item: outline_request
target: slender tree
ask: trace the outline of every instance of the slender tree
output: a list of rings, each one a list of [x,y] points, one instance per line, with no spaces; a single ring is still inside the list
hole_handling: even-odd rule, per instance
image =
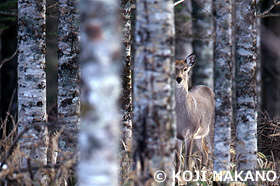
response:
[[[121,50],[120,43],[120,31],[118,13],[118,5],[117,0],[81,0],[80,6],[81,24],[81,50],[80,57],[81,63],[82,97],[81,101],[82,107],[81,129],[80,133],[79,142],[81,155],[81,159],[78,168],[78,173],[80,180],[80,185],[118,185],[117,174],[118,168],[117,157],[118,143],[119,145],[118,134],[118,116],[118,106],[117,104],[120,91],[120,79],[119,75]]]
[[[241,1],[236,1],[236,88],[237,110],[236,119],[237,123],[236,130],[236,139],[237,167],[239,171],[255,171],[257,164],[257,138],[256,140],[257,132],[257,102],[256,79],[256,62],[257,58],[256,53],[257,36],[256,29],[256,24],[257,20],[255,16],[256,11],[255,6],[256,6],[255,1],[249,0],[245,0]]]
[[[122,154],[121,164],[120,168],[122,183],[126,180],[131,169],[131,165],[132,159],[131,160],[132,137],[132,82],[131,63],[132,59],[131,54],[131,46],[132,42],[131,31],[131,0],[122,0],[121,2],[123,22],[123,44],[124,50],[122,58],[123,60],[122,83],[122,88],[123,88],[121,97],[122,103],[121,101],[122,115],[122,124],[121,128],[122,132],[122,137],[124,150]]]
[[[231,136],[232,110],[232,64],[231,60],[232,56],[232,9],[232,2],[227,0],[215,0],[214,5],[216,12],[216,29],[215,52],[215,88],[216,110],[216,117],[214,142],[214,171],[230,171],[230,150]]]
[[[192,0],[193,10],[193,51],[197,54],[199,63],[194,67],[193,72],[193,85],[205,85],[212,89],[213,89],[214,85],[214,28],[212,10],[212,0]]]
[[[175,141],[174,102],[175,102],[173,81],[174,75],[174,64],[173,60],[174,50],[174,29],[173,0],[162,1],[152,0],[138,0],[136,3],[136,34],[135,38],[136,42],[136,50],[134,66],[134,76],[133,93],[134,97],[133,108],[133,139],[134,155],[133,153],[135,173],[135,185],[157,185],[154,179],[154,175],[158,169],[165,172],[167,177],[163,185],[170,186],[174,184],[171,176],[174,169],[174,146]]]
[[[38,125],[24,134],[19,142],[21,152],[25,154],[26,156],[21,156],[21,166],[27,167],[27,156],[32,159],[31,160],[30,166],[37,166],[47,164],[47,149],[48,141],[46,136],[47,132],[47,129],[44,124],[46,121],[46,75],[45,60],[46,46],[45,39],[46,35],[45,18],[46,4],[45,0],[32,0],[28,1],[20,0],[18,2],[18,124],[19,122],[18,131],[20,134],[26,127],[35,124],[42,123],[41,127]],[[38,175],[38,180],[45,180],[39,177],[39,174],[35,174]]]
[[[192,41],[192,1],[190,0],[185,0],[185,1],[175,6],[175,30],[176,34],[175,43],[175,59],[185,59],[185,57],[189,55],[193,52]]]
[[[59,143],[60,150],[63,152],[68,151],[73,152],[75,150],[76,143],[73,143],[77,140],[76,133],[80,123],[80,91],[79,87],[80,81],[80,66],[78,62],[79,49],[78,32],[78,17],[77,4],[78,0],[59,0],[58,3],[59,18],[58,31],[58,98],[57,103],[58,109],[58,124],[65,127],[64,131],[60,137]],[[74,139],[70,139],[71,136]]]

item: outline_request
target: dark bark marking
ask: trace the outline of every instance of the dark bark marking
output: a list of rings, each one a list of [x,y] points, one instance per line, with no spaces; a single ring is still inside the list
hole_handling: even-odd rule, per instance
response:
[[[72,105],[72,99],[74,98],[66,98],[68,99],[64,99],[61,103],[61,106],[64,107],[66,107],[68,105]]]

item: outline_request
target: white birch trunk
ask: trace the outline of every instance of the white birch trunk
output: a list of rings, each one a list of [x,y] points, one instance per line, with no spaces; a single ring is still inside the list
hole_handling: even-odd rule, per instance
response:
[[[80,12],[81,14],[81,53],[80,57],[81,61],[82,97],[81,101],[82,107],[81,129],[79,138],[80,152],[81,159],[78,167],[79,185],[118,185],[118,178],[117,174],[118,170],[117,156],[119,140],[118,136],[119,130],[118,131],[119,122],[118,107],[117,103],[120,91],[120,77],[119,77],[121,49],[120,44],[120,27],[118,15],[118,4],[116,0],[81,0]]]
[[[78,31],[78,15],[77,6],[78,0],[59,0],[58,5],[59,16],[58,33],[58,98],[57,102],[58,110],[58,119],[59,129],[64,125],[65,129],[59,139],[59,149],[63,152],[74,152],[76,148],[77,132],[80,122],[80,66],[78,60],[79,50]],[[72,139],[68,138],[72,137]]]
[[[256,49],[257,40],[256,24],[257,20],[255,16],[255,10],[256,12],[254,1],[250,0],[236,1],[236,88],[237,108],[236,121],[237,119],[236,135],[236,139],[237,167],[238,171],[255,171],[257,164],[257,101],[256,78],[256,60],[257,62]]]
[[[23,135],[19,142],[21,152],[22,152],[31,158],[31,166],[39,166],[47,164],[47,149],[48,143],[47,132],[47,128],[43,125],[46,121],[46,71],[45,62],[46,44],[45,40],[46,36],[45,18],[46,4],[45,0],[33,0],[27,1],[19,0],[18,3],[18,123],[19,121],[18,133],[21,133],[25,128],[37,123],[42,123],[42,127],[34,128]],[[36,180],[42,182],[39,184],[46,184],[44,181],[44,176],[41,174],[36,174]],[[27,159],[22,155],[20,162],[22,167],[27,167]]]
[[[172,179],[172,174],[174,170],[174,153],[176,126],[175,123],[175,101],[173,80],[174,76],[174,25],[173,0],[162,1],[152,0],[137,0],[136,5],[136,50],[134,69],[134,79],[133,92],[134,96],[133,109],[133,144],[134,152],[133,156],[136,174],[134,176],[134,181],[135,185],[159,185],[154,179],[154,174],[159,170],[163,171],[168,175],[165,181],[161,185],[171,186],[175,184]]]
[[[214,139],[214,156],[213,161],[214,171],[220,172],[221,171],[230,171],[230,154],[231,132],[231,126],[233,114],[232,113],[232,61],[231,63],[232,55],[232,5],[231,1],[225,0],[214,0],[214,6],[216,10],[216,32],[215,55],[215,90],[216,112],[215,134]]]
[[[123,22],[123,44],[124,50],[122,58],[123,59],[122,80],[122,89],[123,87],[121,99],[122,119],[121,127],[123,144],[123,148],[121,160],[120,173],[121,179],[122,185],[129,176],[131,170],[132,162],[131,154],[132,142],[132,74],[131,70],[132,66],[131,61],[132,60],[131,51],[132,38],[131,33],[131,0],[122,0],[121,2]]]

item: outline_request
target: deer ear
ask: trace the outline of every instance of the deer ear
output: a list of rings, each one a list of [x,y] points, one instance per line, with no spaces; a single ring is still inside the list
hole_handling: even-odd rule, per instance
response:
[[[191,54],[187,57],[185,61],[186,63],[189,67],[193,67],[195,64],[197,60],[197,55],[194,53]]]

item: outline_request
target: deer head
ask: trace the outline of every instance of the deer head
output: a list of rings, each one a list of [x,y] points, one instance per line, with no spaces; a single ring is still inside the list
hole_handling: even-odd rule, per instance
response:
[[[177,60],[175,61],[176,73],[176,85],[179,89],[179,87],[184,87],[187,91],[188,87],[188,82],[189,76],[188,78],[188,73],[190,70],[195,64],[197,60],[197,57],[195,53],[194,53],[190,55],[184,60]]]

